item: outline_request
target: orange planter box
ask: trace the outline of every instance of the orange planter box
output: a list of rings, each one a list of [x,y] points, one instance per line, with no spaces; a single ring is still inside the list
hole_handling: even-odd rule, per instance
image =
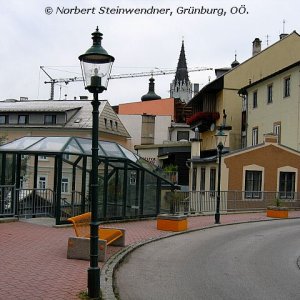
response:
[[[173,231],[177,232],[179,231],[183,231],[187,230],[188,226],[187,217],[185,216],[162,215],[161,216],[160,214],[157,218],[157,229],[160,230],[169,231]]]
[[[278,210],[268,209],[267,212],[267,217],[278,218],[288,218],[288,210]]]

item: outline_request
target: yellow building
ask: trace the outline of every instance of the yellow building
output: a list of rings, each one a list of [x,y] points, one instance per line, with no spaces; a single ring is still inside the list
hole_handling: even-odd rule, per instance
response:
[[[228,137],[225,146],[225,150],[236,150],[250,144],[249,139],[246,143],[246,136],[245,132],[246,118],[246,113],[242,111],[243,103],[241,95],[239,92],[242,88],[248,86],[251,92],[253,92],[251,84],[267,78],[279,72],[283,72],[279,76],[289,76],[289,71],[285,68],[295,66],[290,70],[296,74],[291,77],[291,93],[297,94],[296,88],[297,82],[295,64],[299,62],[300,58],[300,35],[295,31],[288,35],[282,34],[279,41],[263,50],[261,50],[261,41],[257,38],[254,40],[252,50],[252,57],[240,64],[235,60],[230,70],[216,70],[217,78],[204,87],[188,104],[193,109],[193,114],[188,122],[194,128],[198,128],[201,134],[201,149],[191,157],[190,164],[190,189],[194,188],[197,190],[203,189],[208,190],[213,187],[212,180],[209,179],[210,173],[206,170],[204,160],[215,155],[216,155],[216,145],[214,136],[219,127],[226,121]],[[263,122],[270,106],[271,105],[261,105],[260,113],[255,115],[256,120]],[[279,115],[270,121],[274,127],[280,120]],[[278,90],[282,99],[282,84]],[[248,125],[248,137],[252,129]],[[267,133],[262,131],[260,136],[261,142],[263,133]],[[255,120],[253,117],[253,127],[254,126]],[[267,131],[272,131],[269,126]],[[288,121],[292,122],[292,118]],[[285,74],[283,70],[287,71]]]
[[[299,112],[300,90],[299,83],[300,61],[299,61],[280,70],[245,87],[240,91],[244,97],[243,114],[245,115],[242,135],[246,138],[245,145],[252,146],[262,143],[264,134],[271,133],[278,135],[278,143],[299,151],[300,149],[300,129]]]

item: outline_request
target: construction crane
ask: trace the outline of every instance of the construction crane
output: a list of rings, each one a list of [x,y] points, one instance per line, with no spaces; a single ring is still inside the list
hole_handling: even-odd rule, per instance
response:
[[[132,78],[141,77],[156,76],[161,75],[174,74],[176,73],[176,69],[168,69],[164,70],[158,69],[160,70],[147,72],[129,73],[125,74],[111,75],[109,79],[111,80],[113,79]],[[45,66],[40,66],[41,70],[48,76],[50,80],[43,82],[46,84],[50,83],[51,84],[50,95],[50,99],[48,100],[54,100],[54,85],[57,83],[65,83],[66,85],[71,82],[74,82],[83,81],[83,77],[64,78],[56,79],[52,78],[45,70]],[[194,68],[188,69],[188,72],[195,72],[213,70],[213,68],[203,67],[196,67]]]

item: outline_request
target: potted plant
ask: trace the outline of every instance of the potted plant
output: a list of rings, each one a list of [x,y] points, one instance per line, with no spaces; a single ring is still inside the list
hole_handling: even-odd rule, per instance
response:
[[[178,206],[180,202],[181,196],[177,191],[171,191],[170,194],[170,214],[161,214],[157,216],[157,228],[158,230],[171,231],[183,231],[187,230],[188,226],[188,224],[187,215],[181,214],[176,214],[176,210],[175,206]]]
[[[275,205],[267,207],[267,217],[278,218],[288,218],[288,208],[283,206],[282,205],[282,201],[278,198],[276,198],[275,201]]]
[[[173,164],[169,164],[171,165],[165,166],[163,170],[167,176],[170,181],[174,183],[177,183],[177,178],[178,166]]]

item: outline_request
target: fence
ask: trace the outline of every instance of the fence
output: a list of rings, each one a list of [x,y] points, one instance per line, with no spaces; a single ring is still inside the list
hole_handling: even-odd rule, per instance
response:
[[[257,192],[229,191],[222,191],[220,194],[220,211],[227,212],[249,211],[264,210],[269,206],[278,204],[293,209],[300,209],[300,193],[267,192]],[[196,191],[184,192],[176,191],[174,192],[169,192],[166,196],[166,201],[169,203],[171,212],[188,214],[211,213],[215,212],[216,208],[216,201],[217,193],[213,191]]]
[[[72,191],[71,196],[71,200],[67,200],[67,198],[61,198],[61,220],[65,220],[70,217],[78,215],[84,212],[90,211],[90,202],[88,198],[85,199],[85,203],[82,203],[82,193],[77,191]]]
[[[8,217],[11,216],[15,215],[15,200],[14,202],[15,196],[15,186],[11,185],[7,185],[5,186],[0,186],[0,216]]]
[[[15,189],[16,198],[14,199],[18,199],[18,213],[19,217],[28,218],[45,216],[49,217],[53,217],[54,213],[54,195],[52,189]]]

